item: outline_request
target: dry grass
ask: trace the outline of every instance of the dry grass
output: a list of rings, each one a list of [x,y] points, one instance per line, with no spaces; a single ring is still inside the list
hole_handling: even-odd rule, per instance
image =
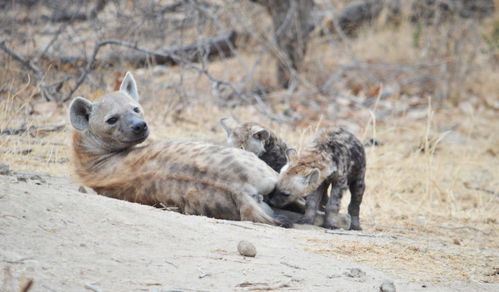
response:
[[[427,98],[410,94],[421,89],[396,92],[382,101],[392,105],[394,110],[381,116],[374,106],[359,109],[346,102],[329,102],[335,97],[317,93],[314,89],[325,82],[325,72],[332,72],[342,64],[350,64],[353,56],[361,56],[364,61],[375,60],[391,64],[410,64],[422,59],[423,50],[413,46],[412,27],[404,26],[397,30],[366,31],[360,39],[351,43],[352,52],[342,47],[331,48],[329,43],[320,40],[313,44],[308,53],[303,78],[307,83],[295,93],[283,91],[273,92],[265,100],[277,112],[281,113],[288,109],[296,110],[304,120],[294,125],[280,124],[272,121],[251,106],[245,105],[235,107],[225,106],[231,102],[213,97],[210,83],[204,75],[172,67],[163,75],[153,74],[153,68],[134,70],[154,141],[169,138],[202,140],[223,143],[224,136],[217,122],[223,116],[235,116],[241,121],[257,121],[269,127],[300,151],[319,128],[332,125],[346,125],[362,139],[373,138],[381,142],[381,146],[368,148],[367,190],[361,209],[361,218],[367,232],[380,232],[404,239],[393,245],[378,242],[342,240],[305,243],[307,249],[334,257],[343,256],[368,263],[401,277],[423,281],[469,280],[498,282],[499,252],[498,222],[499,184],[499,118],[497,105],[499,89],[497,64],[492,54],[479,54],[473,60],[473,69],[462,84],[457,84],[463,96],[438,102],[438,107],[432,108]],[[0,135],[0,161],[9,164],[14,171],[42,173],[58,176],[68,176],[71,172],[69,144],[70,127],[69,123],[63,131],[51,133],[26,132],[18,135]],[[4,89],[0,96],[0,130],[21,127],[55,125],[66,118],[66,105],[47,103],[35,96],[37,92],[29,80],[21,80],[18,65],[8,61],[0,73]],[[255,83],[268,87],[274,85],[274,67],[269,55],[265,55],[253,72],[253,66],[261,56],[248,49],[236,58],[211,63],[208,70],[216,77],[236,83],[251,77]],[[76,93],[92,98],[112,89],[116,71],[102,70],[107,87],[95,92],[84,86]],[[362,84],[359,92],[346,83],[343,93],[365,96],[372,85]],[[342,211],[346,211],[348,195],[343,201]],[[308,107],[313,101],[320,106],[314,108]]]

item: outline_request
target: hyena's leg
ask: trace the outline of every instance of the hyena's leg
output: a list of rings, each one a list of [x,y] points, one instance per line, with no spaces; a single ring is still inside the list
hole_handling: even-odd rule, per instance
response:
[[[306,208],[304,216],[296,223],[303,224],[314,224],[315,219],[321,200],[324,195],[327,188],[328,184],[324,182],[319,187],[306,197]]]
[[[332,183],[329,199],[326,206],[325,211],[325,218],[323,226],[326,228],[334,229],[338,228],[336,221],[340,209],[342,196],[347,186],[346,178],[340,178]]]
[[[351,199],[348,208],[348,212],[350,215],[352,220],[350,230],[361,230],[359,215],[360,207],[363,197],[365,186],[364,178],[363,176],[357,179],[350,183],[349,187],[351,195]]]

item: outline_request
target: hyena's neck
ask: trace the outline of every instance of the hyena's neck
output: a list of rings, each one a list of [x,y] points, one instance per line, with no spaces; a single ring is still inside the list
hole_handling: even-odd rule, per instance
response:
[[[83,133],[75,131],[73,134],[72,144],[73,152],[73,158],[77,173],[81,177],[85,177],[86,174],[93,173],[98,173],[104,170],[108,165],[113,163],[115,157],[122,156],[124,152],[130,151],[132,149],[128,149],[117,151],[107,146],[101,142],[93,135],[88,132]]]

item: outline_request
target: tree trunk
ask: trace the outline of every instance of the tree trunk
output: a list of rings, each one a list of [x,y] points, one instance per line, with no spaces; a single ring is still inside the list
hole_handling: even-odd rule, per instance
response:
[[[264,6],[272,17],[274,29],[274,38],[279,51],[277,69],[277,79],[279,86],[287,89],[296,78],[292,73],[300,70],[306,51],[308,36],[313,27],[312,26],[311,13],[314,5],[313,0],[251,0]]]

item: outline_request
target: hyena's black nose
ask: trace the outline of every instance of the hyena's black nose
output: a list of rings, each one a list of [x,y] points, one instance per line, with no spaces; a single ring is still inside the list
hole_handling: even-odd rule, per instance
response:
[[[146,122],[142,121],[135,123],[132,127],[133,132],[136,134],[137,134],[141,133],[147,129],[147,125]]]

